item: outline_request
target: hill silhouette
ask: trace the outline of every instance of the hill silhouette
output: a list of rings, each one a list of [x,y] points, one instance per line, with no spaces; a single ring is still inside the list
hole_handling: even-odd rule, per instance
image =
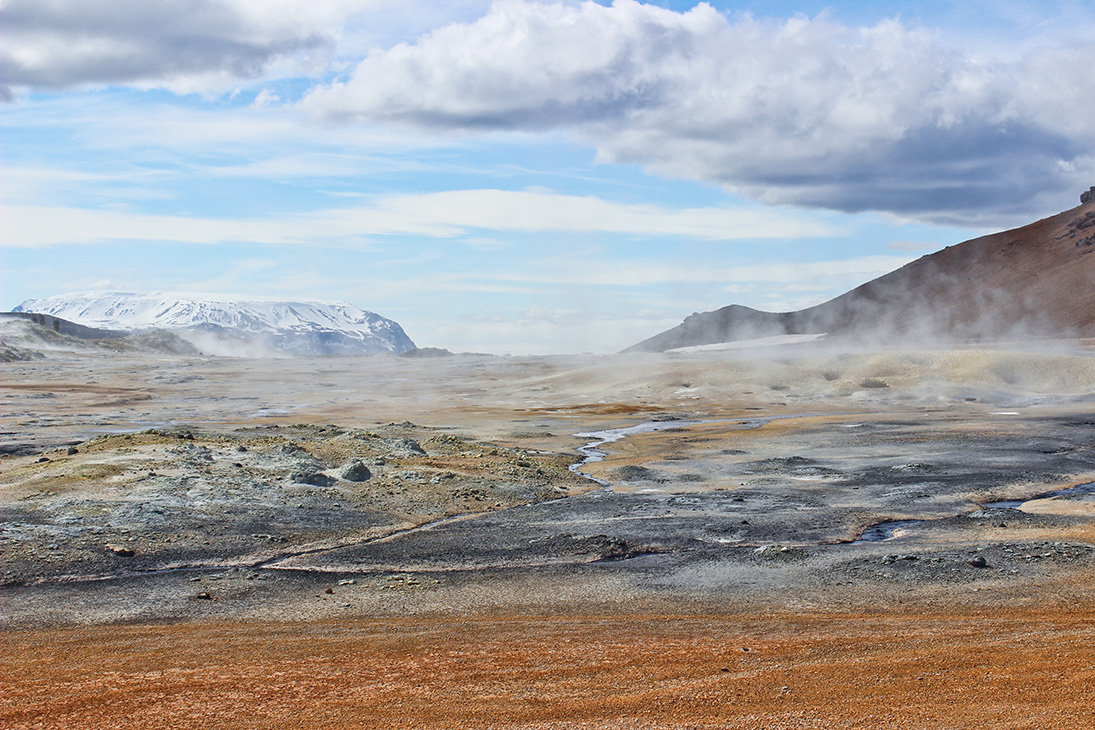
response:
[[[659,352],[679,348],[789,335],[816,334],[867,344],[937,343],[1061,337],[1095,337],[1095,187],[1082,195],[1080,206],[1023,227],[976,238],[930,254],[822,304],[794,312],[771,313],[736,305],[689,316],[680,325],[630,347],[627,351]]]

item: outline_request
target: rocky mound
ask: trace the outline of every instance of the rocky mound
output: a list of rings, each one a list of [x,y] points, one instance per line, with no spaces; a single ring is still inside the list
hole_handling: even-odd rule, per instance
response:
[[[631,347],[629,351],[659,352],[677,348],[795,334],[820,334],[868,344],[892,344],[1095,336],[1095,188],[1081,195],[1081,206],[1021,228],[973,239],[926,256],[822,304],[796,312],[770,313],[733,305],[714,311],[690,315],[682,324]]]

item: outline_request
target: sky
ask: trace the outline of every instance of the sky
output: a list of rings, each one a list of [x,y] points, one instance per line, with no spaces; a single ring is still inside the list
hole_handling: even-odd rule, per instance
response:
[[[1095,178],[1095,0],[959,0],[690,2],[474,0],[0,0],[0,309],[10,309],[26,299],[77,291],[168,291],[344,301],[398,321],[418,345],[496,354],[612,353],[671,327],[690,314],[736,304],[783,312],[817,304],[937,249],[1072,208]]]

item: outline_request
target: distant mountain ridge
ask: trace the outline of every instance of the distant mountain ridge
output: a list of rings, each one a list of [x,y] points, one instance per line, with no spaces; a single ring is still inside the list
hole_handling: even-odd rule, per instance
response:
[[[1095,188],[1081,196],[1081,206],[1023,227],[973,239],[923,257],[822,304],[794,312],[771,313],[736,305],[689,316],[680,325],[632,346],[625,351],[661,352],[674,349],[788,335],[827,334],[830,338],[874,344],[974,341],[1052,337],[1095,337]]]
[[[122,330],[110,330],[87,327],[52,315],[33,312],[14,311],[12,312],[0,312],[0,318],[16,318],[28,320],[60,334],[82,339],[118,339],[124,337],[130,333]]]
[[[347,303],[215,295],[115,292],[84,292],[65,294],[25,301],[13,310],[63,318],[87,327],[134,332],[155,329],[169,330],[190,341],[204,352],[221,355],[368,355],[384,353],[400,354],[416,347],[398,323]]]

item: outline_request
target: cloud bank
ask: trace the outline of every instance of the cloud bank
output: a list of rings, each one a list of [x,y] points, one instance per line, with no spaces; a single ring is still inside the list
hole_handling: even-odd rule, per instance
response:
[[[89,85],[116,84],[165,87],[183,93],[223,88],[239,79],[257,78],[279,60],[292,59],[294,71],[323,69],[335,45],[340,26],[355,4],[345,0],[315,0],[306,4],[295,0],[106,0],[5,0],[0,6],[0,25],[4,30],[4,45],[0,53],[0,75],[9,97],[13,86],[55,90]]]
[[[703,3],[684,13],[628,0],[612,2],[497,0],[480,16],[485,0],[436,3],[419,0],[0,0],[0,99],[12,100],[20,89],[47,91],[115,85],[209,93],[233,91],[247,81],[308,77],[314,85],[299,106],[368,136],[389,125],[441,135],[489,132],[561,132],[596,149],[599,161],[639,165],[660,176],[712,183],[760,202],[850,212],[877,211],[924,222],[982,228],[1025,223],[1034,215],[1054,212],[1094,181],[1095,47],[1092,21],[1079,18],[1070,33],[994,49],[989,42],[958,48],[931,31],[895,20],[854,28],[823,16],[776,21],[726,15]],[[356,64],[341,81],[324,82],[350,57]],[[411,41],[392,45],[389,37],[413,37],[423,27],[435,28]],[[450,23],[453,17],[479,17],[474,22]]]
[[[929,222],[974,226],[1026,221],[1032,212],[1058,209],[1061,196],[1084,187],[1095,164],[1095,140],[1089,124],[1095,116],[1095,44],[1076,42],[1037,48],[1015,61],[976,56],[943,45],[932,33],[891,20],[866,28],[845,27],[823,17],[772,22],[743,18],[732,21],[704,3],[682,14],[629,0],[617,0],[609,7],[593,3],[545,4],[523,0],[498,0],[480,21],[443,26],[411,43],[369,53],[348,79],[316,88],[301,103],[329,120],[383,122],[458,132],[567,130],[596,148],[601,161],[640,164],[656,174],[715,183],[765,203],[825,208],[847,212],[880,211]]]

